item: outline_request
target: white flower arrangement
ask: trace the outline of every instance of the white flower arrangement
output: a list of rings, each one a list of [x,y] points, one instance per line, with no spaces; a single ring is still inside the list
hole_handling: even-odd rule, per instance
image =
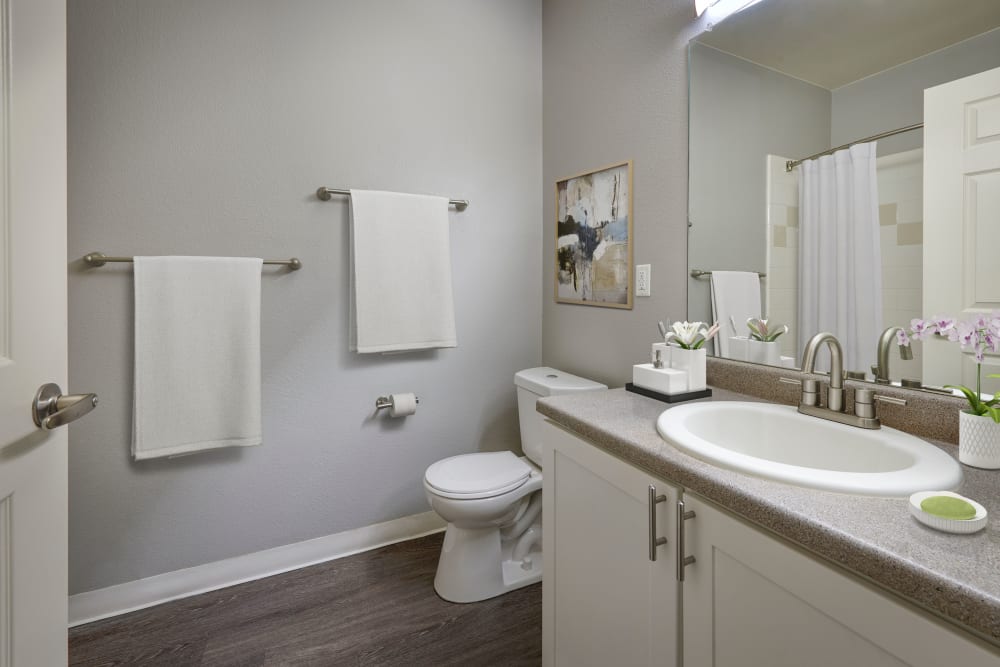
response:
[[[698,321],[694,322],[678,321],[671,325],[672,331],[668,331],[665,335],[665,342],[673,343],[684,349],[693,350],[702,348],[706,342],[714,337],[719,330],[718,322],[708,327],[705,323]]]

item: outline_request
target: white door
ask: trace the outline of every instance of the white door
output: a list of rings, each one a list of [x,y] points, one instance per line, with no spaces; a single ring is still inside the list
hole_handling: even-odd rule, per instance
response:
[[[0,199],[0,461],[0,667],[56,666],[66,663],[67,595],[67,429],[46,431],[35,425],[30,408],[40,384],[54,382],[67,386],[66,257],[66,59],[65,0],[0,0]]]
[[[953,315],[963,319],[1000,309],[1000,118],[1000,72],[999,68],[927,89],[924,98],[924,316]],[[923,379],[926,384],[963,384],[974,388],[976,365],[973,355],[959,353],[957,344],[939,340],[925,341]],[[987,357],[983,367],[983,392],[1000,390],[1000,380],[985,380],[985,374],[1000,372],[1000,357]]]

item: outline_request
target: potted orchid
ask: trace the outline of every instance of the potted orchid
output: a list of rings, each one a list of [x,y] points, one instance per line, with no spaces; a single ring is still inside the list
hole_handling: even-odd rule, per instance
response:
[[[768,325],[768,319],[754,318],[752,317],[747,320],[747,326],[750,331],[750,338],[762,342],[775,342],[779,336],[789,331],[788,325]]]
[[[710,327],[701,322],[678,321],[671,325],[672,331],[668,331],[665,336],[665,341],[676,345],[685,350],[695,350],[703,348],[706,342],[714,337],[719,332],[719,326],[717,322]]]
[[[974,390],[963,385],[944,385],[962,392],[969,404],[969,409],[960,412],[959,460],[975,467],[995,469],[1000,468],[1000,392],[984,399],[981,389],[982,364],[986,352],[1000,353],[1000,310],[988,315],[980,315],[968,321],[958,322],[952,318],[936,316],[929,320],[912,319],[909,332],[901,331],[897,334],[899,345],[908,346],[911,340],[921,340],[934,336],[943,337],[960,345],[961,349],[973,352],[977,363],[976,374],[976,386]],[[998,378],[1000,375],[992,374],[989,378]]]
[[[719,328],[718,322],[708,327],[704,322],[678,322],[671,324],[671,330],[666,333],[664,337],[666,342],[670,343],[673,348],[670,357],[670,366],[675,369],[684,371],[688,373],[688,391],[700,391],[706,389],[706,352],[704,344],[718,334]]]
[[[780,364],[780,352],[777,341],[778,337],[789,331],[787,325],[769,324],[767,319],[750,317],[746,323],[751,335],[747,342],[747,361],[765,364],[776,365]]]

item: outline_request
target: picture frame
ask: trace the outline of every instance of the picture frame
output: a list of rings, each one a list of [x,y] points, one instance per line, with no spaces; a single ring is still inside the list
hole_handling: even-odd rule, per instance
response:
[[[634,286],[633,257],[632,160],[627,160],[558,180],[556,184],[555,257],[555,302],[562,303],[625,309],[633,309]]]

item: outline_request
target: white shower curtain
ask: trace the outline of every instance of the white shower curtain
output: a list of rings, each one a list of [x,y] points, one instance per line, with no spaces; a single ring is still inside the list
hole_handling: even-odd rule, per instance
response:
[[[809,338],[821,331],[833,332],[844,347],[844,369],[868,372],[875,361],[877,341],[882,329],[882,275],[876,170],[876,143],[858,145],[800,164],[799,235],[798,349],[803,350]],[[816,368],[828,369],[827,354],[821,354]]]

